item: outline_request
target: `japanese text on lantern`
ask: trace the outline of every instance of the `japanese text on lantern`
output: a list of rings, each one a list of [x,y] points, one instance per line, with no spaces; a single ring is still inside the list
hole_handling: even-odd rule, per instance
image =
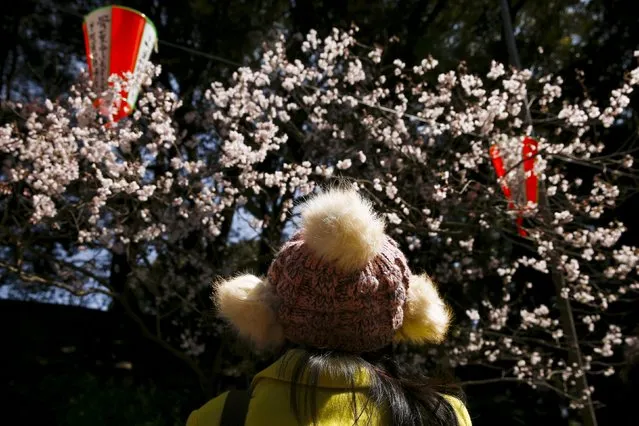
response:
[[[106,90],[106,84],[108,79],[110,46],[109,40],[110,24],[111,17],[109,13],[98,17],[98,32],[95,53],[94,81],[96,84],[96,91],[99,92]]]
[[[138,54],[134,70],[134,73],[137,73],[141,71],[141,68],[145,61],[147,61],[150,55],[155,43],[155,34],[151,31],[145,30]]]
[[[100,55],[97,54],[97,50],[94,48],[93,52],[91,52],[91,65],[93,73],[92,77],[95,85],[96,81],[95,75],[102,66]],[[94,47],[97,46],[97,33],[95,30],[96,25],[94,21],[88,21],[88,34],[90,46]],[[96,92],[100,91],[98,86],[96,84],[95,88]]]

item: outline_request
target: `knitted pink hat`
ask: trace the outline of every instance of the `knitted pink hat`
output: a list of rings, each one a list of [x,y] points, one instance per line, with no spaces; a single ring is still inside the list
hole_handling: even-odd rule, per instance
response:
[[[216,285],[214,296],[220,315],[228,320],[241,334],[252,340],[261,348],[280,345],[287,340],[304,346],[358,353],[377,350],[397,340],[406,340],[414,342],[439,342],[444,338],[450,319],[449,311],[439,296],[431,280],[425,275],[412,275],[405,257],[394,240],[384,233],[384,221],[373,212],[371,204],[355,191],[331,190],[308,200],[301,208],[302,227],[279,251],[269,269],[266,280],[246,274]]]

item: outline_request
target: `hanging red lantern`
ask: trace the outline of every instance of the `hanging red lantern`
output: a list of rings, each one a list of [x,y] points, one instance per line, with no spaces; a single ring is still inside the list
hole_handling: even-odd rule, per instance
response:
[[[497,144],[492,145],[489,150],[490,157],[502,190],[508,202],[508,208],[511,210],[517,210],[517,215],[516,222],[519,234],[527,237],[527,233],[523,227],[523,215],[531,210],[538,202],[538,178],[535,171],[535,167],[538,151],[538,142],[527,135],[523,140],[521,148],[521,154],[517,153],[514,157],[510,159],[510,164],[506,164],[503,156]]]
[[[149,59],[153,50],[157,48],[157,31],[150,19],[138,11],[123,6],[107,6],[95,10],[86,16],[83,23],[83,28],[89,73],[93,82],[95,92],[99,94],[105,92],[110,85],[109,78],[113,73],[124,79],[127,73],[136,74]],[[114,107],[112,119],[117,121],[131,113],[135,105],[141,86],[131,81],[130,87],[120,93],[121,99],[99,99],[98,103],[102,113],[108,115],[109,108]]]
[[[526,202],[538,203],[538,178],[535,171],[535,167],[538,149],[538,142],[533,138],[526,136],[523,142],[523,151],[522,155],[523,159],[523,166],[525,174],[526,196]]]

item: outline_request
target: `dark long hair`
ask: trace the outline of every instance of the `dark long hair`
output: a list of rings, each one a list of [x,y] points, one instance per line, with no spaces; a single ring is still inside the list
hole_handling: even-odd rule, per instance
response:
[[[290,405],[299,424],[318,424],[317,390],[320,375],[327,372],[332,376],[344,377],[349,384],[355,425],[370,405],[384,411],[384,418],[389,419],[389,424],[403,426],[441,426],[458,425],[456,414],[453,408],[443,396],[444,394],[453,396],[463,401],[463,392],[451,380],[435,379],[419,374],[410,374],[398,363],[393,355],[392,346],[376,352],[357,355],[327,350],[305,349],[293,357],[291,351],[284,354],[281,374],[292,361],[291,397]],[[361,370],[366,371],[370,377],[370,386],[367,390],[367,401],[363,407],[357,407],[355,379]]]

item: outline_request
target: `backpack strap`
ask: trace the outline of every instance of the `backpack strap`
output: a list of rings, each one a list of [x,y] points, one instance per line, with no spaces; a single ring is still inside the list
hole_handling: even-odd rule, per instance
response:
[[[228,393],[221,416],[220,426],[244,426],[248,410],[251,394],[248,390],[230,390]]]

